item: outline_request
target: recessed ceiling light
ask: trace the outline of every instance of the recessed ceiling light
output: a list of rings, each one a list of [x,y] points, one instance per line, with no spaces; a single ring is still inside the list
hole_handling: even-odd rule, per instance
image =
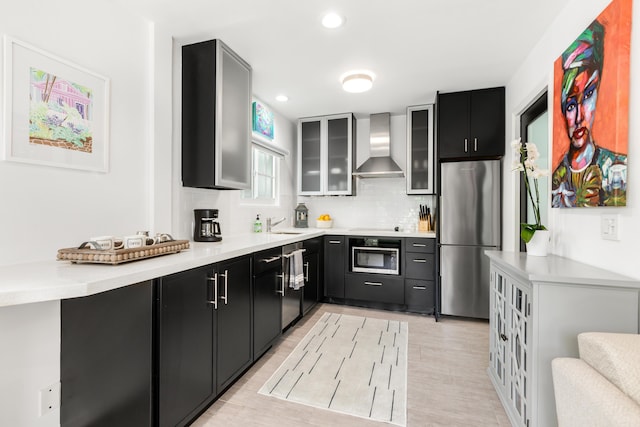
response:
[[[284,95],[285,94],[280,94],[275,97],[276,100],[280,102],[287,102],[289,100],[288,96]]]
[[[353,93],[359,93],[367,91],[371,89],[375,75],[371,71],[365,70],[355,70],[346,73],[341,76],[340,80],[345,91]]]
[[[322,24],[325,28],[332,29],[338,28],[344,24],[344,18],[336,13],[330,12],[323,16],[322,20]]]

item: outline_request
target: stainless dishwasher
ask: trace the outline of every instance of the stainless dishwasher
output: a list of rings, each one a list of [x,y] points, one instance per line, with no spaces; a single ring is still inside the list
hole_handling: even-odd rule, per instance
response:
[[[282,328],[283,330],[290,326],[295,321],[302,316],[302,288],[295,290],[289,286],[290,280],[290,264],[293,260],[292,253],[299,251],[305,251],[302,247],[302,242],[298,242],[293,244],[282,246],[282,280],[280,293],[282,296]]]

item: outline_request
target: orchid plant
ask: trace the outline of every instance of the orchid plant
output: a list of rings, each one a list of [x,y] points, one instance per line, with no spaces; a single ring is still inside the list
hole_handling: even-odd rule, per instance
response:
[[[541,223],[540,208],[540,196],[538,183],[538,179],[549,174],[549,170],[541,169],[536,165],[536,161],[539,157],[538,149],[534,143],[522,142],[520,137],[511,143],[514,154],[513,170],[517,172],[524,172],[524,178],[526,190],[531,203],[532,209],[534,214],[535,224],[520,223],[520,236],[525,243],[529,243],[533,236],[537,230],[546,230],[546,227]]]

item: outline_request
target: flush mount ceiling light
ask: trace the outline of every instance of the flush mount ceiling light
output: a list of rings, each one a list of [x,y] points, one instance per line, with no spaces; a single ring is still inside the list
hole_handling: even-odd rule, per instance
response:
[[[364,92],[371,89],[375,75],[371,72],[367,70],[359,70],[355,71],[351,71],[342,75],[340,79],[344,90],[351,93],[359,93]]]
[[[287,102],[289,100],[288,96],[284,95],[285,94],[280,94],[275,97],[276,100],[280,102]]]
[[[324,27],[330,29],[334,29],[339,27],[344,24],[344,18],[336,13],[330,12],[324,15],[321,22]]]

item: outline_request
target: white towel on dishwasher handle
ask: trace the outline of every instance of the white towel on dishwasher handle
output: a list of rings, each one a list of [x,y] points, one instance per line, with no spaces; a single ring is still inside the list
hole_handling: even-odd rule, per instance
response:
[[[295,290],[299,290],[300,288],[304,286],[304,280],[303,261],[302,250],[296,250],[290,255],[289,260],[289,287]]]

